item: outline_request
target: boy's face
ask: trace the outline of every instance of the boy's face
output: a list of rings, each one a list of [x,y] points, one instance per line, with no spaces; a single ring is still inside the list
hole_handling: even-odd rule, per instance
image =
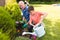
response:
[[[34,10],[32,10],[31,9],[30,14],[34,14]]]

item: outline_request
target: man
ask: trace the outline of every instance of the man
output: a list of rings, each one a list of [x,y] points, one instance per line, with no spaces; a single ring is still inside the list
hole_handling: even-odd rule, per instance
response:
[[[25,5],[23,1],[19,1],[19,5],[22,11],[23,15],[23,21],[26,21],[28,23],[30,18],[29,17],[30,15],[28,11],[28,6]],[[31,32],[32,32],[33,27],[30,25],[28,27],[28,31]],[[31,40],[31,36],[30,34],[30,38]]]
[[[23,1],[19,1],[19,5],[22,11],[23,15],[23,20],[27,21],[28,22],[29,21],[29,17],[28,6],[25,6],[24,2]]]
[[[47,13],[39,12],[40,11],[35,11],[33,6],[29,6],[28,10],[30,13],[30,20],[29,21],[30,25],[32,25],[35,33],[33,39],[36,40],[37,40],[36,37],[43,37],[41,36],[45,35],[44,25],[42,24],[43,20],[47,15]]]

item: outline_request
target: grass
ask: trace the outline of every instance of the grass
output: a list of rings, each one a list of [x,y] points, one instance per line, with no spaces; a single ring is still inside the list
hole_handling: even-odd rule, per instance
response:
[[[36,1],[31,1],[30,4],[51,4],[56,3],[60,3],[60,2],[56,1],[57,2],[50,2],[46,1],[48,2],[44,1],[46,2]]]
[[[37,40],[60,40],[60,7],[59,6],[47,5],[43,4],[45,5],[38,4],[40,5],[35,5],[37,6],[33,5],[34,6],[36,11],[39,11],[44,12],[48,14],[46,18],[44,20],[45,25],[45,29],[46,33],[45,36],[41,37],[42,38],[37,38]],[[26,38],[25,37],[25,39],[26,39]],[[20,39],[19,38],[19,40],[20,40]]]
[[[35,7],[35,10],[43,12],[46,12],[48,14],[44,21],[45,25],[46,35],[44,37],[36,39],[39,40],[60,40],[60,20],[59,22],[60,18],[59,14],[60,16],[60,10],[59,12],[60,8],[59,6],[49,5],[40,5],[40,7]]]

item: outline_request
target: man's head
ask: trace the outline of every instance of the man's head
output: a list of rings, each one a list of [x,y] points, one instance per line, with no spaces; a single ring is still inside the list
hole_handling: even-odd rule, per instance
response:
[[[29,6],[28,10],[30,13],[34,13],[34,7],[33,6]]]
[[[19,5],[22,10],[25,8],[25,5],[23,1],[19,1]]]

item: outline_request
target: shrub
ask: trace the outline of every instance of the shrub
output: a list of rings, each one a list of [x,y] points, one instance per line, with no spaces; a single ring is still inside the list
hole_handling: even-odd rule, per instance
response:
[[[22,19],[21,12],[21,11],[17,3],[12,3],[14,4],[9,4],[5,6],[6,10],[8,11],[12,18],[13,19],[16,21],[18,21]]]
[[[3,33],[6,33],[10,38],[10,39],[15,37],[13,37],[14,35],[16,30],[15,25],[15,21],[11,19],[11,17],[9,13],[10,12],[8,12],[2,7],[0,7],[0,29],[1,29],[3,34],[1,35],[6,35]],[[3,36],[3,38],[4,38],[4,37]],[[1,40],[1,39],[0,38],[0,40]]]
[[[0,30],[0,40],[10,40],[9,35],[5,34],[7,33],[2,33],[2,30]]]

